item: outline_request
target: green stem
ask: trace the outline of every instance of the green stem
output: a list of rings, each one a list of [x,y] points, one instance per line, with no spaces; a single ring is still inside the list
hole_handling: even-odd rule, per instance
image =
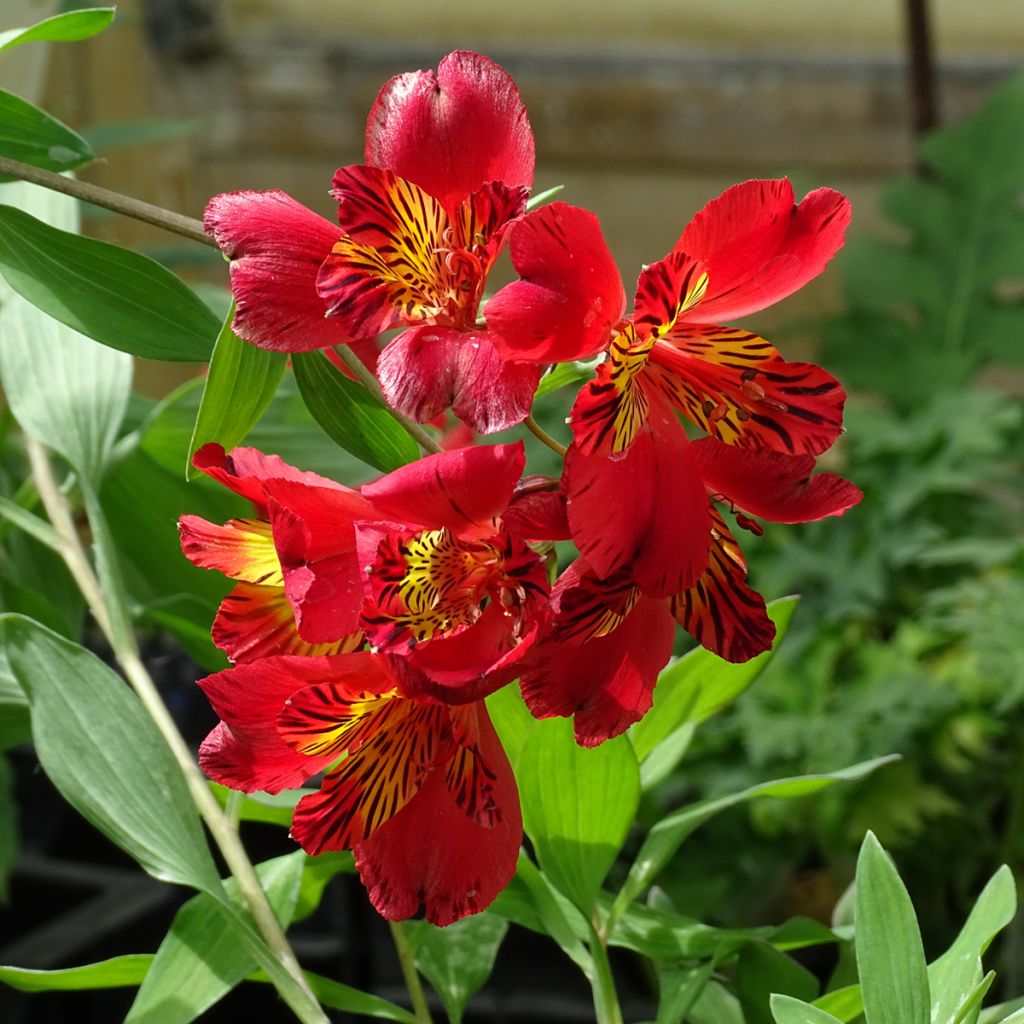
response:
[[[362,362],[348,345],[340,344],[333,347],[340,359],[362,385],[413,439],[425,450],[432,453],[439,453],[443,451],[439,443],[420,425],[409,420],[390,407],[382,392],[375,376]]]
[[[63,558],[106,638],[122,671],[167,743],[187,783],[195,803],[227,865],[269,950],[288,972],[298,987],[298,999],[281,994],[303,1024],[330,1024],[317,1001],[269,903],[235,829],[218,804],[141,659],[130,630],[125,634],[128,611],[117,598],[121,587],[109,583],[102,589],[78,536],[67,499],[56,484],[45,448],[36,440],[26,435],[25,441],[36,487],[52,524],[61,540]],[[97,502],[89,500],[97,544],[104,544],[108,533]],[[108,600],[120,605],[112,615]],[[116,571],[108,560],[108,572]]]
[[[408,940],[403,922],[389,921],[389,925],[414,1014],[418,1024],[432,1024],[432,1019],[418,971],[415,966],[413,953]]]
[[[526,427],[543,443],[558,454],[564,457],[567,451],[567,447],[558,442],[543,429],[531,414],[527,418],[524,422]]]
[[[623,1019],[606,947],[601,937],[602,932],[601,923],[595,911],[594,919],[590,925],[591,936],[588,946],[595,966],[591,980],[597,1024],[623,1024]]]
[[[73,197],[89,203],[178,234],[197,242],[216,247],[216,242],[204,232],[202,222],[111,190],[4,157],[0,157],[0,174],[23,180]]]

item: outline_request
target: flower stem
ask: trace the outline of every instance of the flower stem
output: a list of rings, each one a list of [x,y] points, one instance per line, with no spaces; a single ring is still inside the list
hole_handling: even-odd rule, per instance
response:
[[[104,633],[125,676],[166,741],[184,776],[196,805],[227,865],[268,948],[293,979],[304,997],[301,1001],[281,993],[303,1024],[329,1024],[314,995],[268,901],[253,867],[231,822],[219,806],[140,657],[132,633],[126,635],[112,624],[112,620],[127,618],[127,609],[121,608],[113,616],[104,590],[100,585],[78,536],[67,499],[57,486],[46,450],[40,442],[26,435],[25,440],[34,481],[51,522],[60,537],[64,561],[84,596],[97,623]],[[95,532],[98,538],[106,535],[105,524]],[[111,596],[117,590],[107,587],[105,592]]]
[[[594,920],[591,924],[591,936],[588,944],[594,966],[593,975],[591,979],[597,1024],[623,1024],[623,1017],[605,945],[601,938],[602,930],[600,922],[595,911]]]
[[[389,925],[417,1024],[432,1024],[432,1019],[420,978],[415,966],[413,954],[402,922],[389,921]]]
[[[364,387],[392,416],[403,429],[426,451],[440,454],[443,450],[439,443],[421,426],[406,418],[390,407],[382,392],[375,376],[362,362],[347,344],[338,344],[333,349],[344,364]]]
[[[0,174],[24,180],[173,232],[198,242],[216,247],[216,242],[206,234],[200,221],[98,186],[4,157],[0,157]]]
[[[545,431],[531,414],[524,421],[527,428],[543,443],[558,454],[564,457],[567,451],[567,447],[558,442]]]

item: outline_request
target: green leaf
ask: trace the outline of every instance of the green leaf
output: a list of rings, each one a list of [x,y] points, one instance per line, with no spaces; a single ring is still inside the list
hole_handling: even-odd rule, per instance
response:
[[[965,997],[960,1007],[952,1019],[951,1024],[975,1024],[979,1016],[982,1002],[992,986],[996,976],[994,971],[989,971]]]
[[[863,1014],[863,1000],[861,995],[860,986],[855,984],[846,986],[825,994],[814,1001],[814,1006],[835,1016],[844,1024],[855,1019]]]
[[[222,904],[206,894],[198,894],[178,910],[125,1020],[125,1024],[188,1024],[213,1005],[256,969],[256,963],[248,949],[240,943]],[[258,865],[257,870],[262,886],[280,922],[287,928],[297,899],[305,854],[299,850]],[[229,892],[237,889],[232,880],[225,885]]]
[[[535,398],[539,398],[561,388],[577,382],[593,375],[597,360],[589,360],[558,364],[541,378],[535,393]]]
[[[892,755],[869,761],[830,773],[806,775],[759,784],[736,793],[705,801],[679,809],[657,823],[645,839],[613,906],[613,915],[617,917],[651,884],[658,873],[675,854],[691,833],[721,811],[750,800],[764,797],[789,799],[813,794],[840,782],[858,781],[883,765],[899,758]]]
[[[729,663],[704,648],[695,648],[661,672],[654,694],[654,706],[643,719],[631,728],[630,735],[638,759],[642,764],[662,742],[672,737],[680,727],[690,722],[700,723],[716,714],[742,694],[756,679],[772,659],[788,629],[798,602],[795,596],[772,601],[768,606],[769,613],[776,626],[776,637],[770,650],[742,664]]]
[[[408,1011],[386,1000],[324,977],[309,971],[304,971],[305,976],[313,992],[319,1001],[328,1008],[373,1018],[398,1022],[398,1024],[417,1024],[416,1018]],[[251,976],[251,980],[260,981],[268,980],[261,971]]]
[[[491,974],[498,951],[507,931],[507,922],[496,914],[487,911],[458,921],[444,928],[438,928],[423,920],[408,925],[408,937],[413,949],[416,967],[426,977],[440,997],[451,1024],[461,1024],[465,1008],[471,997],[484,985]]]
[[[141,984],[154,958],[153,954],[129,954],[82,966],[53,970],[38,970],[7,966],[0,967],[0,982],[18,990],[26,992],[87,990],[137,986]]]
[[[186,478],[193,476],[192,456],[203,445],[215,441],[229,451],[242,441],[267,408],[282,378],[287,361],[286,354],[263,350],[238,338],[231,329],[235,307],[232,303],[214,346],[186,462]]]
[[[72,806],[156,878],[213,890],[220,889],[220,881],[182,775],[158,729],[120,678],[92,654],[24,617],[9,614],[0,616],[0,630],[12,673],[28,697],[31,708],[33,738],[39,759],[50,780]]]
[[[296,922],[304,919],[319,907],[326,884],[338,874],[354,874],[356,870],[352,851],[337,851],[306,857],[296,905],[292,920]]]
[[[998,933],[1010,923],[1017,910],[1016,886],[1010,869],[1004,865],[992,877],[978,898],[963,928],[949,949],[928,967],[932,1009],[931,1024],[951,1024],[971,990],[981,979],[980,959]]]
[[[0,903],[7,903],[9,896],[9,884],[10,874],[16,860],[18,851],[18,807],[14,791],[13,776],[8,758],[0,752]]]
[[[292,354],[292,366],[302,399],[316,422],[335,443],[368,464],[384,472],[389,472],[418,458],[419,447],[385,408],[360,385],[344,376],[321,351]]]
[[[842,1024],[837,1019],[829,1013],[788,995],[780,994],[771,995],[770,1005],[776,1024]]]
[[[576,744],[570,719],[550,719],[538,723],[526,743],[517,764],[525,830],[530,837],[545,875],[588,916],[597,898],[603,880],[621,848],[638,805],[640,789],[637,762],[627,737],[617,737],[589,750]]]
[[[276,794],[256,793],[243,795],[220,784],[210,781],[209,786],[222,807],[226,806],[232,795],[241,796],[241,800],[237,805],[238,820],[265,823],[290,828],[295,805],[304,796],[317,791],[310,789],[297,789],[283,790]]]
[[[112,348],[153,359],[179,361],[207,361],[219,329],[217,318],[182,281],[151,259],[115,245],[55,229],[20,210],[0,204],[0,274],[24,298],[69,327]]]
[[[50,549],[58,552],[62,550],[62,543],[60,537],[50,524],[15,502],[7,498],[0,497],[0,516]],[[4,323],[0,314],[0,326]]]
[[[749,944],[741,951],[738,966],[737,994],[743,1008],[746,1024],[772,1024],[773,992],[805,1000],[813,999],[818,993],[818,982],[809,972],[783,953],[766,944]]]
[[[517,683],[512,683],[489,695],[486,699],[487,710],[504,749],[512,766],[516,765],[521,752],[537,721],[530,713],[521,696]]]
[[[910,899],[894,866],[874,835],[869,831],[862,845],[856,872],[856,955],[867,1024],[931,1024],[928,973],[920,934]]]
[[[1024,1008],[1021,1009],[1002,1019],[998,1024],[1024,1024]]]
[[[656,969],[658,978],[659,1002],[655,1024],[679,1024],[686,1019],[691,1009],[701,996],[710,981],[714,968],[714,963],[709,961],[699,967],[683,969],[674,964],[658,965]]]
[[[564,190],[564,184],[559,184],[543,191],[531,197],[527,202],[526,207],[527,211],[532,210],[552,199]]]
[[[0,52],[31,41],[61,42],[70,42],[82,40],[96,35],[104,30],[111,22],[115,15],[115,7],[100,7],[65,12],[45,19],[29,27],[11,29],[0,33]]]
[[[0,89],[0,156],[52,171],[69,171],[93,160],[95,155],[89,143],[77,133],[55,118],[12,93]]]

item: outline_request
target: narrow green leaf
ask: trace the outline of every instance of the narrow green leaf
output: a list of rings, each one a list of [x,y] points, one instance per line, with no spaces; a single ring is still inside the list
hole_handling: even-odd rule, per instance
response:
[[[982,1003],[993,983],[996,976],[994,971],[989,971],[964,998],[959,1008],[952,1019],[950,1024],[974,1024],[978,1019]]]
[[[548,202],[564,190],[564,184],[559,184],[543,191],[531,197],[527,202],[526,207],[527,211],[533,210],[539,206]]]
[[[627,737],[617,737],[589,750],[574,741],[572,722],[567,719],[551,719],[539,722],[527,741],[517,764],[525,830],[530,837],[545,875],[589,917],[605,876],[621,848],[638,805],[640,791],[638,766]]]
[[[141,984],[154,958],[152,954],[129,954],[82,966],[53,970],[38,970],[7,966],[0,967],[0,982],[18,990],[26,992],[87,990],[137,986]]]
[[[458,921],[444,928],[439,928],[424,921],[413,922],[407,931],[413,949],[416,967],[426,977],[440,997],[451,1024],[461,1024],[465,1008],[470,999],[486,982],[491,974],[498,951],[507,931],[507,922],[495,914],[486,911]]]
[[[846,986],[823,995],[814,1001],[814,1006],[831,1014],[845,1024],[863,1015],[863,1000],[861,995],[860,986],[855,984]]]
[[[208,361],[219,327],[218,319],[194,293],[167,269],[147,257],[112,244],[55,229],[20,210],[0,204],[0,272],[9,285],[30,302],[73,329],[112,348],[153,359],[179,361]]]
[[[1021,1009],[1006,1017],[999,1024],[1024,1024],[1024,1009]]]
[[[675,854],[691,833],[721,811],[750,800],[763,797],[776,798],[794,798],[813,794],[840,782],[858,781],[898,757],[889,755],[830,773],[801,776],[759,784],[742,791],[682,808],[663,819],[652,828],[645,840],[614,903],[613,912],[617,917],[650,885],[660,870]]]
[[[658,1008],[655,1024],[682,1024],[691,1009],[698,1000],[709,983],[714,970],[714,963],[709,961],[696,968],[681,968],[674,964],[657,965],[659,997]]]
[[[212,891],[220,890],[220,881],[182,775],[158,729],[120,678],[91,653],[20,615],[0,615],[0,631],[12,673],[28,697],[31,708],[33,738],[39,760],[51,781],[72,806],[155,877]]]
[[[978,898],[963,928],[949,949],[928,967],[932,1009],[931,1024],[951,1024],[968,994],[981,978],[980,959],[996,935],[1009,924],[1015,915],[1017,907],[1016,886],[1010,869],[1004,865],[992,877]]]
[[[798,1000],[811,1000],[818,994],[818,983],[812,974],[783,953],[766,944],[755,943],[746,945],[740,955],[738,965],[737,995],[743,1008],[746,1024],[771,1024],[774,1006],[773,993],[783,994]]]
[[[304,796],[317,791],[310,789],[293,789],[282,791],[276,794],[256,793],[243,795],[238,808],[239,820],[265,823],[290,828],[295,805]],[[227,787],[211,781],[209,785],[221,806],[225,807],[229,798],[234,792]]]
[[[293,353],[292,359],[293,371],[302,398],[310,413],[325,433],[341,447],[368,464],[384,472],[388,472],[415,460],[419,454],[418,446],[396,421],[393,416],[362,387],[346,377],[321,352]]]
[[[72,170],[93,160],[95,155],[89,143],[77,133],[49,114],[10,92],[0,89],[0,155],[43,169],[60,172]]]
[[[125,1024],[188,1024],[213,1005],[256,969],[256,963],[249,951],[240,943],[222,904],[202,892],[191,899],[178,910],[125,1020]],[[257,873],[276,915],[284,927],[288,926],[297,899],[305,854],[299,851],[257,865]],[[237,888],[231,879],[225,886],[229,892]]]
[[[856,872],[856,952],[859,976],[868,1024],[930,1024],[930,1005],[928,973],[920,934],[910,899],[896,869],[874,835],[869,831],[862,845]]]
[[[65,12],[45,19],[29,27],[11,29],[0,33],[0,52],[31,41],[61,42],[70,42],[82,40],[93,36],[103,31],[111,22],[115,15],[115,7],[99,7]]]
[[[771,1000],[770,1005],[776,1024],[842,1024],[836,1018],[827,1012],[800,1000],[784,994],[773,994]]]
[[[193,476],[192,456],[204,443],[217,442],[229,451],[242,441],[266,409],[275,393],[283,375],[287,361],[286,354],[263,350],[238,338],[231,329],[234,307],[232,303],[214,346],[186,462],[186,478]]]
[[[512,683],[493,693],[486,698],[487,709],[493,724],[511,764],[516,766],[520,754],[537,721],[530,713],[521,696],[517,683]]]
[[[51,549],[58,552],[62,550],[62,543],[60,537],[50,524],[45,521],[15,502],[5,497],[0,497],[0,516],[19,529],[27,533],[38,541]],[[0,315],[0,326],[3,321]]]
[[[798,601],[795,596],[772,601],[768,606],[769,614],[776,626],[776,637],[770,650],[742,664],[729,663],[703,648],[695,648],[660,673],[654,695],[654,706],[643,719],[631,728],[630,735],[638,759],[642,764],[660,744],[687,722],[701,723],[719,712],[749,688],[772,659],[787,631]]]
[[[593,360],[563,363],[556,366],[542,377],[535,393],[536,399],[540,397],[589,377],[593,375],[597,361]]]
[[[319,907],[326,884],[338,874],[354,874],[356,870],[352,851],[335,851],[305,858],[297,900],[292,920],[296,922],[304,919]]]
[[[398,1024],[417,1024],[417,1019],[408,1011],[386,1000],[324,977],[309,971],[304,971],[305,976],[313,992],[319,1001],[328,1008],[373,1018],[398,1022]],[[267,981],[263,972],[257,972],[249,978],[255,981]]]

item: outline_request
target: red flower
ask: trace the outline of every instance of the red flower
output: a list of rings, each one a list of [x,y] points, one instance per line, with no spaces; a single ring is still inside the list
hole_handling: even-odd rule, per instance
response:
[[[282,563],[285,588],[298,617],[300,634],[311,642],[330,642],[358,627],[364,629],[372,648],[391,656],[407,697],[427,693],[458,701],[472,701],[516,678],[518,663],[533,642],[546,615],[549,589],[546,567],[527,541],[545,539],[551,518],[520,515],[525,505],[515,494],[526,460],[520,443],[464,448],[422,458],[350,493],[283,480],[267,484],[275,543]]]
[[[276,792],[299,785],[325,771],[320,790],[299,800],[290,833],[309,854],[352,848],[361,878],[377,911],[391,920],[407,918],[423,907],[429,920],[442,926],[487,907],[514,874],[523,830],[513,773],[482,702],[453,707],[432,701],[403,699],[385,660],[364,652],[325,657],[274,657],[220,672],[199,682],[221,720],[200,748],[200,764],[211,778],[236,790]]]
[[[259,347],[298,352],[372,338],[392,327],[409,326],[381,354],[377,369],[382,388],[395,409],[420,420],[430,420],[450,404],[458,416],[480,433],[490,433],[521,421],[528,413],[539,372],[535,366],[502,360],[476,317],[486,275],[502,246],[507,227],[522,214],[533,174],[534,146],[531,129],[514,83],[500,67],[478,54],[456,50],[437,69],[396,76],[382,90],[368,118],[365,165],[341,168],[335,175],[333,193],[339,204],[340,230],[280,192],[239,192],[213,197],[206,210],[205,226],[231,260],[232,289],[236,299],[235,331]]]
[[[565,482],[574,541],[602,578],[632,565],[633,577],[645,593],[664,597],[693,585],[707,565],[708,518],[694,458],[673,409],[728,445],[810,456],[826,450],[840,432],[845,395],[837,381],[814,364],[786,362],[769,342],[745,330],[711,325],[714,319],[737,318],[781,300],[820,273],[841,244],[850,213],[847,200],[829,189],[814,190],[797,206],[788,180],[743,182],[709,203],[690,223],[670,255],[640,273],[632,319],[622,322],[622,283],[593,214],[557,203],[528,215],[511,233],[510,252],[522,279],[501,290],[486,306],[487,323],[503,356],[545,362],[585,358],[610,345],[608,359],[579,394],[570,418],[575,439],[566,464]],[[681,534],[677,527],[680,520],[691,525]]]
[[[183,552],[196,566],[220,571],[238,583],[222,602],[212,628],[212,638],[233,662],[245,662],[273,655],[291,654],[298,655],[334,654],[354,650],[364,643],[358,627],[325,643],[311,644],[299,637],[293,612],[285,593],[283,573],[274,543],[263,483],[270,478],[293,480],[308,486],[335,488],[339,486],[317,475],[296,470],[276,456],[266,456],[252,449],[237,449],[228,457],[218,445],[206,445],[194,456],[194,466],[253,503],[257,515],[217,525],[193,515],[184,515],[178,523]]]
[[[770,648],[775,632],[762,596],[745,584],[746,566],[739,545],[726,525],[721,503],[734,514],[738,525],[760,532],[760,525],[750,517],[785,523],[807,522],[843,513],[862,498],[860,490],[831,472],[812,476],[815,458],[731,447],[709,437],[690,445],[691,461],[702,487],[709,521],[704,543],[711,542],[708,564],[694,584],[660,598],[645,595],[629,565],[607,577],[597,572],[586,557],[579,558],[561,577],[552,590],[553,623],[527,657],[520,676],[524,698],[535,716],[575,715],[577,741],[592,746],[625,730],[649,709],[657,676],[671,655],[676,622],[706,648],[731,662],[742,662]],[[691,532],[690,524],[679,522],[676,534]]]

